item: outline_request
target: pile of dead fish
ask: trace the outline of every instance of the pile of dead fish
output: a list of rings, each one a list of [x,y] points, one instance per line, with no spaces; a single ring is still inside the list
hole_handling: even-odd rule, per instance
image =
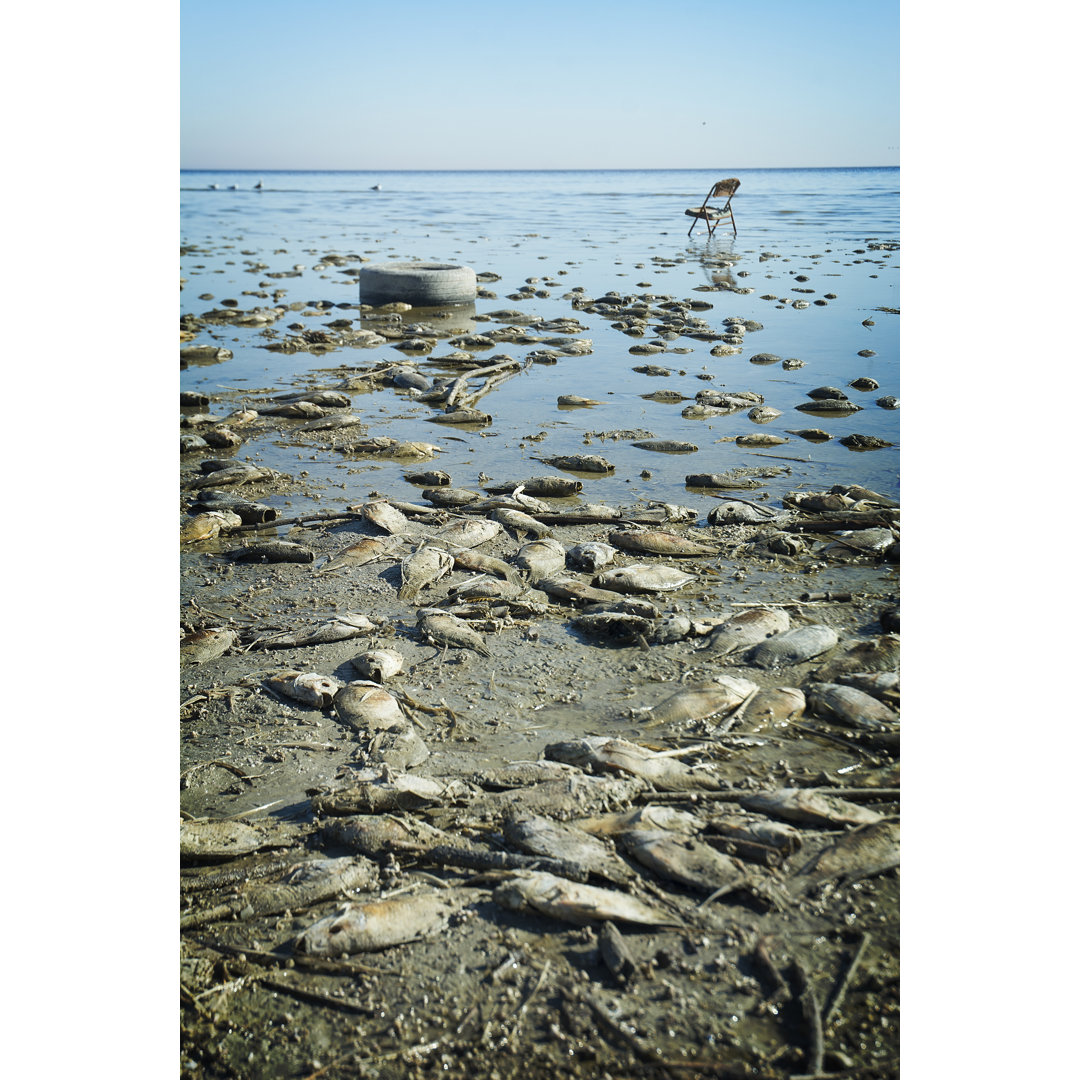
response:
[[[453,915],[486,899],[511,912],[525,911],[563,922],[661,929],[701,927],[712,917],[705,904],[721,899],[757,910],[783,910],[794,902],[811,903],[830,887],[879,874],[900,864],[898,820],[864,803],[888,804],[898,799],[898,789],[858,789],[858,803],[835,791],[796,788],[735,792],[718,781],[708,763],[688,763],[680,757],[615,738],[588,738],[547,746],[543,760],[507,766],[466,780],[429,778],[384,767],[361,772],[346,786],[311,797],[312,826],[193,821],[181,825],[182,863],[206,866],[262,851],[315,848],[280,865],[273,881],[237,879],[226,871],[196,872],[181,926],[190,930],[222,920],[281,914],[348,897],[336,910],[311,920],[291,941],[294,952],[328,957],[373,951],[443,933]],[[381,897],[390,867],[400,886],[402,868],[440,868],[452,876],[433,889],[420,874],[402,896]],[[620,979],[630,974],[626,951],[609,950],[604,957]],[[680,807],[660,800],[667,794],[691,800]]]

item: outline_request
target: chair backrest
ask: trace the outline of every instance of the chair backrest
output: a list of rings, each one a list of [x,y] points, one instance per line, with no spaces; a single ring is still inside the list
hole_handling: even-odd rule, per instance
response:
[[[716,183],[711,190],[709,197],[716,198],[723,196],[732,197],[741,184],[740,179],[734,178],[727,178]]]

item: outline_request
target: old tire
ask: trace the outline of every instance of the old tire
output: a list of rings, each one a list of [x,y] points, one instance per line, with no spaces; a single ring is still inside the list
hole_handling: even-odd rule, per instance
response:
[[[377,305],[395,301],[405,302],[417,306],[435,306],[476,301],[476,274],[472,268],[459,265],[418,261],[412,262],[377,264],[362,267],[357,275],[361,302]]]

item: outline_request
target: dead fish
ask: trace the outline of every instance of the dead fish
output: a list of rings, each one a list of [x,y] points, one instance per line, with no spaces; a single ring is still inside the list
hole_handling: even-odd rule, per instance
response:
[[[189,391],[180,391],[180,407],[204,407],[210,405],[210,398],[206,395],[199,392]]]
[[[295,632],[284,632],[257,638],[252,645],[266,648],[290,648],[332,643],[351,639],[376,631],[379,627],[364,614],[351,612],[338,615],[312,628]]]
[[[747,413],[747,417],[751,422],[764,424],[772,421],[782,415],[781,411],[772,407],[761,405],[752,409]]]
[[[844,401],[848,400],[847,395],[840,388],[829,386],[822,386],[807,392],[807,396],[817,400],[835,400]]]
[[[827,492],[790,492],[782,499],[785,505],[796,507],[804,511],[816,513],[823,513],[848,510],[856,505],[856,501],[841,493]]]
[[[707,522],[711,525],[744,524],[754,524],[768,521],[773,523],[777,517],[777,512],[770,507],[753,505],[743,502],[724,502],[713,508],[707,513]]]
[[[585,582],[569,574],[557,574],[552,576],[539,579],[534,583],[537,589],[557,598],[583,603],[599,603],[622,600],[620,594],[605,590],[596,589]]]
[[[673,440],[649,439],[633,442],[631,445],[637,448],[655,452],[668,453],[695,453],[700,449],[697,445],[689,442]]]
[[[746,887],[750,882],[747,872],[741,863],[717,850],[705,841],[665,830],[634,829],[619,836],[620,847],[632,858],[661,877],[714,896],[722,896]]]
[[[458,408],[450,411],[433,415],[425,418],[428,422],[452,425],[486,425],[491,423],[493,419],[492,415],[470,408]]]
[[[191,490],[228,485],[236,485],[274,479],[278,474],[274,470],[267,468],[262,468],[244,464],[230,464],[228,467],[214,470],[207,474],[189,481],[183,486]]]
[[[704,404],[743,408],[763,404],[765,399],[760,393],[749,391],[721,391],[707,388],[695,393],[695,400]]]
[[[311,800],[312,811],[317,815],[346,816],[358,814],[379,814],[418,809],[432,805],[455,801],[468,795],[470,788],[458,781],[448,783],[383,767],[379,770],[367,769],[351,787],[313,796]]]
[[[203,512],[185,522],[181,529],[180,538],[181,545],[201,542],[217,538],[222,528],[240,526],[243,520],[237,514],[223,510]]]
[[[438,470],[405,473],[402,478],[410,483],[428,487],[441,486],[449,486],[453,483],[451,476],[446,472]]]
[[[848,400],[816,400],[811,402],[801,403],[795,406],[796,410],[814,414],[827,415],[847,415],[857,411],[861,411],[862,406]]]
[[[557,516],[556,524],[562,525],[606,523],[620,521],[624,515],[620,509],[600,504],[584,504],[573,508],[560,511]]]
[[[360,512],[365,520],[391,534],[399,536],[407,533],[410,527],[410,522],[401,511],[394,507],[386,500],[375,500],[362,504]]]
[[[212,821],[183,821],[180,827],[180,858],[182,864],[196,864],[225,861],[260,850],[268,844],[263,831],[241,821],[216,820]]]
[[[441,889],[428,893],[418,893],[365,903],[348,903],[330,915],[317,921],[300,933],[293,941],[293,950],[304,955],[334,957],[342,955],[376,951],[407,942],[431,937],[448,928],[450,918],[475,898],[477,893]]]
[[[531,477],[523,481],[484,487],[489,494],[504,494],[519,490],[528,496],[547,497],[569,497],[581,491],[583,486],[581,481],[559,476]]]
[[[192,509],[200,511],[229,511],[239,516],[243,524],[263,524],[275,520],[278,515],[277,509],[267,505],[246,500],[232,494],[213,490],[205,490],[200,493],[197,502]]]
[[[372,858],[379,858],[390,853],[427,848],[446,841],[446,834],[417,818],[412,818],[406,823],[391,814],[366,815],[332,818],[321,826],[319,834],[335,846]]]
[[[551,529],[523,512],[506,508],[493,510],[488,516],[519,538],[523,535],[530,535],[540,538],[552,536]]]
[[[807,789],[788,788],[748,795],[740,799],[740,804],[743,808],[799,824],[807,824],[820,827],[838,827],[869,824],[882,820],[882,815],[871,809],[845,800],[839,796]]]
[[[855,687],[826,682],[810,684],[807,691],[807,704],[813,714],[852,727],[874,731],[891,730],[900,719],[894,711],[876,698]]]
[[[880,821],[850,831],[819,853],[798,871],[798,877],[809,877],[807,888],[821,881],[837,877],[852,881],[880,874],[900,865],[900,824],[895,821]]]
[[[351,415],[335,415],[318,418],[297,426],[292,433],[328,431],[341,429],[364,424],[362,417]]]
[[[717,548],[702,544],[679,535],[661,530],[630,529],[611,532],[608,537],[612,545],[622,550],[680,557],[707,556],[717,554]]]
[[[342,408],[349,407],[352,403],[351,398],[345,394],[337,391],[327,390],[317,390],[280,396],[277,400],[282,402],[307,403],[329,408]]]
[[[858,433],[854,433],[843,437],[839,440],[840,444],[851,450],[864,451],[892,447],[896,444],[882,439],[876,436]]]
[[[323,408],[311,402],[297,401],[259,409],[259,414],[263,416],[276,416],[286,418],[297,418],[309,420],[323,418],[325,413]]]
[[[332,704],[336,694],[343,684],[332,676],[323,675],[316,672],[301,673],[292,669],[266,679],[263,685],[272,691],[309,706],[322,709],[329,708]]]
[[[249,563],[310,563],[314,561],[315,553],[310,547],[289,541],[279,540],[258,542],[228,551],[224,555],[236,562]]]
[[[528,581],[533,582],[552,576],[565,568],[566,551],[562,544],[551,537],[529,542],[521,546],[512,557],[512,563],[522,568]]]
[[[836,632],[831,628],[822,624],[812,624],[779,633],[754,646],[746,658],[747,662],[758,667],[769,669],[798,664],[822,654],[835,646],[838,640]]]
[[[389,649],[382,649],[369,651],[352,658],[350,662],[362,679],[375,681],[377,683],[384,683],[403,669],[405,661],[403,656],[395,650]]]
[[[694,814],[667,805],[650,803],[636,810],[578,819],[574,819],[572,823],[581,829],[594,835],[616,837],[634,829],[663,830],[690,835],[700,831],[705,824]]]
[[[615,853],[608,844],[571,824],[556,822],[538,815],[520,815],[503,822],[503,834],[510,843],[521,850],[542,857],[561,860],[575,865],[585,872],[618,884],[628,883],[633,876],[626,865]]]
[[[182,435],[180,438],[180,453],[183,454],[205,451],[210,448],[210,444],[200,436],[196,435]]]
[[[838,681],[839,675],[851,672],[890,672],[896,670],[900,661],[900,640],[897,634],[885,634],[870,640],[846,640],[840,652],[814,673],[812,677],[821,681]]]
[[[450,547],[449,550],[453,557],[455,567],[460,569],[497,575],[512,583],[524,586],[518,569],[497,558],[483,554],[467,547]]]
[[[544,756],[552,760],[562,761],[582,768],[591,767],[599,771],[626,773],[647,780],[661,791],[719,790],[721,786],[715,777],[706,771],[685,765],[670,754],[651,751],[639,745],[617,738],[589,737],[584,739],[552,744],[545,747]]]
[[[334,696],[334,705],[338,718],[358,731],[383,728],[409,722],[401,710],[397,698],[378,683],[367,680],[357,680],[342,686]]]
[[[799,831],[789,824],[753,817],[728,813],[721,813],[708,818],[707,825],[708,831],[730,839],[766,846],[787,855],[797,852],[802,846],[802,836]]]
[[[238,447],[245,441],[242,437],[224,426],[219,426],[203,432],[203,439],[209,447],[218,449]]]
[[[339,451],[359,455],[392,458],[419,458],[432,456],[436,453],[442,452],[442,448],[433,444],[417,441],[400,441],[387,436],[378,436],[363,439],[347,446],[336,447]]]
[[[590,571],[594,571],[610,563],[617,553],[617,549],[610,544],[597,541],[576,544],[567,550],[566,555],[567,561]]]
[[[236,896],[208,911],[197,911],[181,917],[181,929],[192,929],[226,918],[250,918],[277,915],[311,906],[353,890],[370,890],[378,885],[379,869],[371,860],[361,857],[346,857],[307,860],[293,864],[278,882],[258,882],[244,889]]]
[[[501,599],[508,600],[523,596],[522,584],[485,574],[476,576],[460,584],[451,586],[450,593],[455,600],[486,599]],[[543,599],[535,590],[525,590],[531,597]]]
[[[421,496],[434,506],[454,508],[468,505],[482,500],[483,496],[467,489],[444,486],[438,486],[433,488],[428,488],[422,491]]]
[[[900,502],[860,485],[845,485],[837,484],[829,489],[831,493],[843,494],[858,502],[865,502],[888,508],[900,508]]]
[[[425,608],[418,611],[418,630],[436,646],[446,646],[472,650],[487,658],[491,656],[484,639],[465,622],[453,615],[436,608]]]
[[[492,894],[497,904],[511,911],[533,911],[564,921],[580,924],[609,920],[643,925],[680,927],[682,923],[670,914],[624,893],[570,881],[548,873],[532,871],[517,874],[497,887]]]
[[[681,613],[673,613],[665,616],[656,623],[649,636],[649,640],[654,644],[668,644],[684,640],[694,632],[694,626],[689,617]]]
[[[747,435],[743,435],[737,436],[734,441],[738,447],[768,447],[786,444],[789,440],[785,437],[758,432]]]
[[[402,582],[398,592],[399,600],[413,600],[422,588],[429,586],[449,573],[454,568],[454,560],[452,555],[441,547],[428,544],[423,544],[411,553],[403,558],[400,564],[400,570]]]
[[[550,504],[534,497],[524,491],[523,484],[512,490],[508,498],[514,504],[504,508],[511,509],[519,509],[530,514],[551,513],[553,509]]]
[[[733,616],[710,632],[702,647],[715,657],[722,657],[757,644],[776,634],[790,629],[790,619],[784,608],[769,608],[761,607],[748,609]]]
[[[811,442],[821,442],[828,441],[833,437],[828,432],[818,428],[810,428],[808,429],[798,429],[788,430],[787,434],[795,436]]]
[[[696,580],[695,576],[665,565],[636,564],[629,566],[611,570],[601,574],[595,579],[595,584],[602,588],[609,589],[619,592],[663,592],[676,590]]]
[[[898,672],[854,672],[837,674],[836,681],[844,685],[852,686],[870,695],[894,709],[899,708],[900,694],[900,678]]]
[[[235,631],[222,628],[198,630],[184,636],[180,641],[180,665],[201,664],[219,657],[238,641]]]
[[[644,722],[644,727],[649,728],[664,724],[676,724],[691,723],[733,710],[759,689],[758,685],[748,680],[726,676],[716,676],[713,681],[687,684],[655,706],[631,710],[631,719],[637,722]]]
[[[801,716],[806,708],[806,699],[801,689],[790,687],[779,687],[762,691],[752,699],[742,716],[742,728],[751,731],[758,731],[774,724],[780,726]]]
[[[552,780],[583,776],[580,770],[564,763],[540,759],[535,761],[525,761],[515,762],[502,766],[488,768],[472,777],[473,782],[485,790],[501,790],[514,789]]]
[[[253,423],[260,418],[256,410],[249,408],[240,408],[228,414],[225,420],[233,426],[243,426]]]
[[[393,535],[385,537],[367,537],[339,551],[325,564],[314,573],[318,575],[342,569],[358,567],[389,556],[401,543],[400,537]]]
[[[497,521],[478,518],[467,518],[449,523],[435,533],[433,539],[455,548],[474,548],[489,542],[502,534],[502,528]]]
[[[715,474],[711,473],[703,473],[701,474],[688,474],[685,478],[685,484],[689,487],[696,487],[715,488],[733,490],[752,490],[762,487],[761,482],[753,477],[749,476],[737,476],[730,473]]]
[[[543,459],[539,459],[545,464],[569,471],[604,473],[615,472],[615,466],[599,455],[569,455]]]
[[[557,399],[557,404],[564,407],[571,406],[590,406],[599,405],[598,401],[578,395],[571,394],[567,395],[560,395]]]

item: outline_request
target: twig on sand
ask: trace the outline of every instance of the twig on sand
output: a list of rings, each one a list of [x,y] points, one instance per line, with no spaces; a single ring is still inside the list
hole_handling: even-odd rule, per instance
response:
[[[799,992],[800,1005],[807,1031],[807,1052],[808,1074],[819,1074],[823,1068],[824,1044],[822,1021],[819,1004],[805,969],[797,959],[793,964],[796,986]]]
[[[871,940],[871,934],[863,933],[846,969],[836,984],[829,1002],[822,1017],[823,1024],[828,1025],[833,1017],[839,1009],[847,989],[860,962]]]

